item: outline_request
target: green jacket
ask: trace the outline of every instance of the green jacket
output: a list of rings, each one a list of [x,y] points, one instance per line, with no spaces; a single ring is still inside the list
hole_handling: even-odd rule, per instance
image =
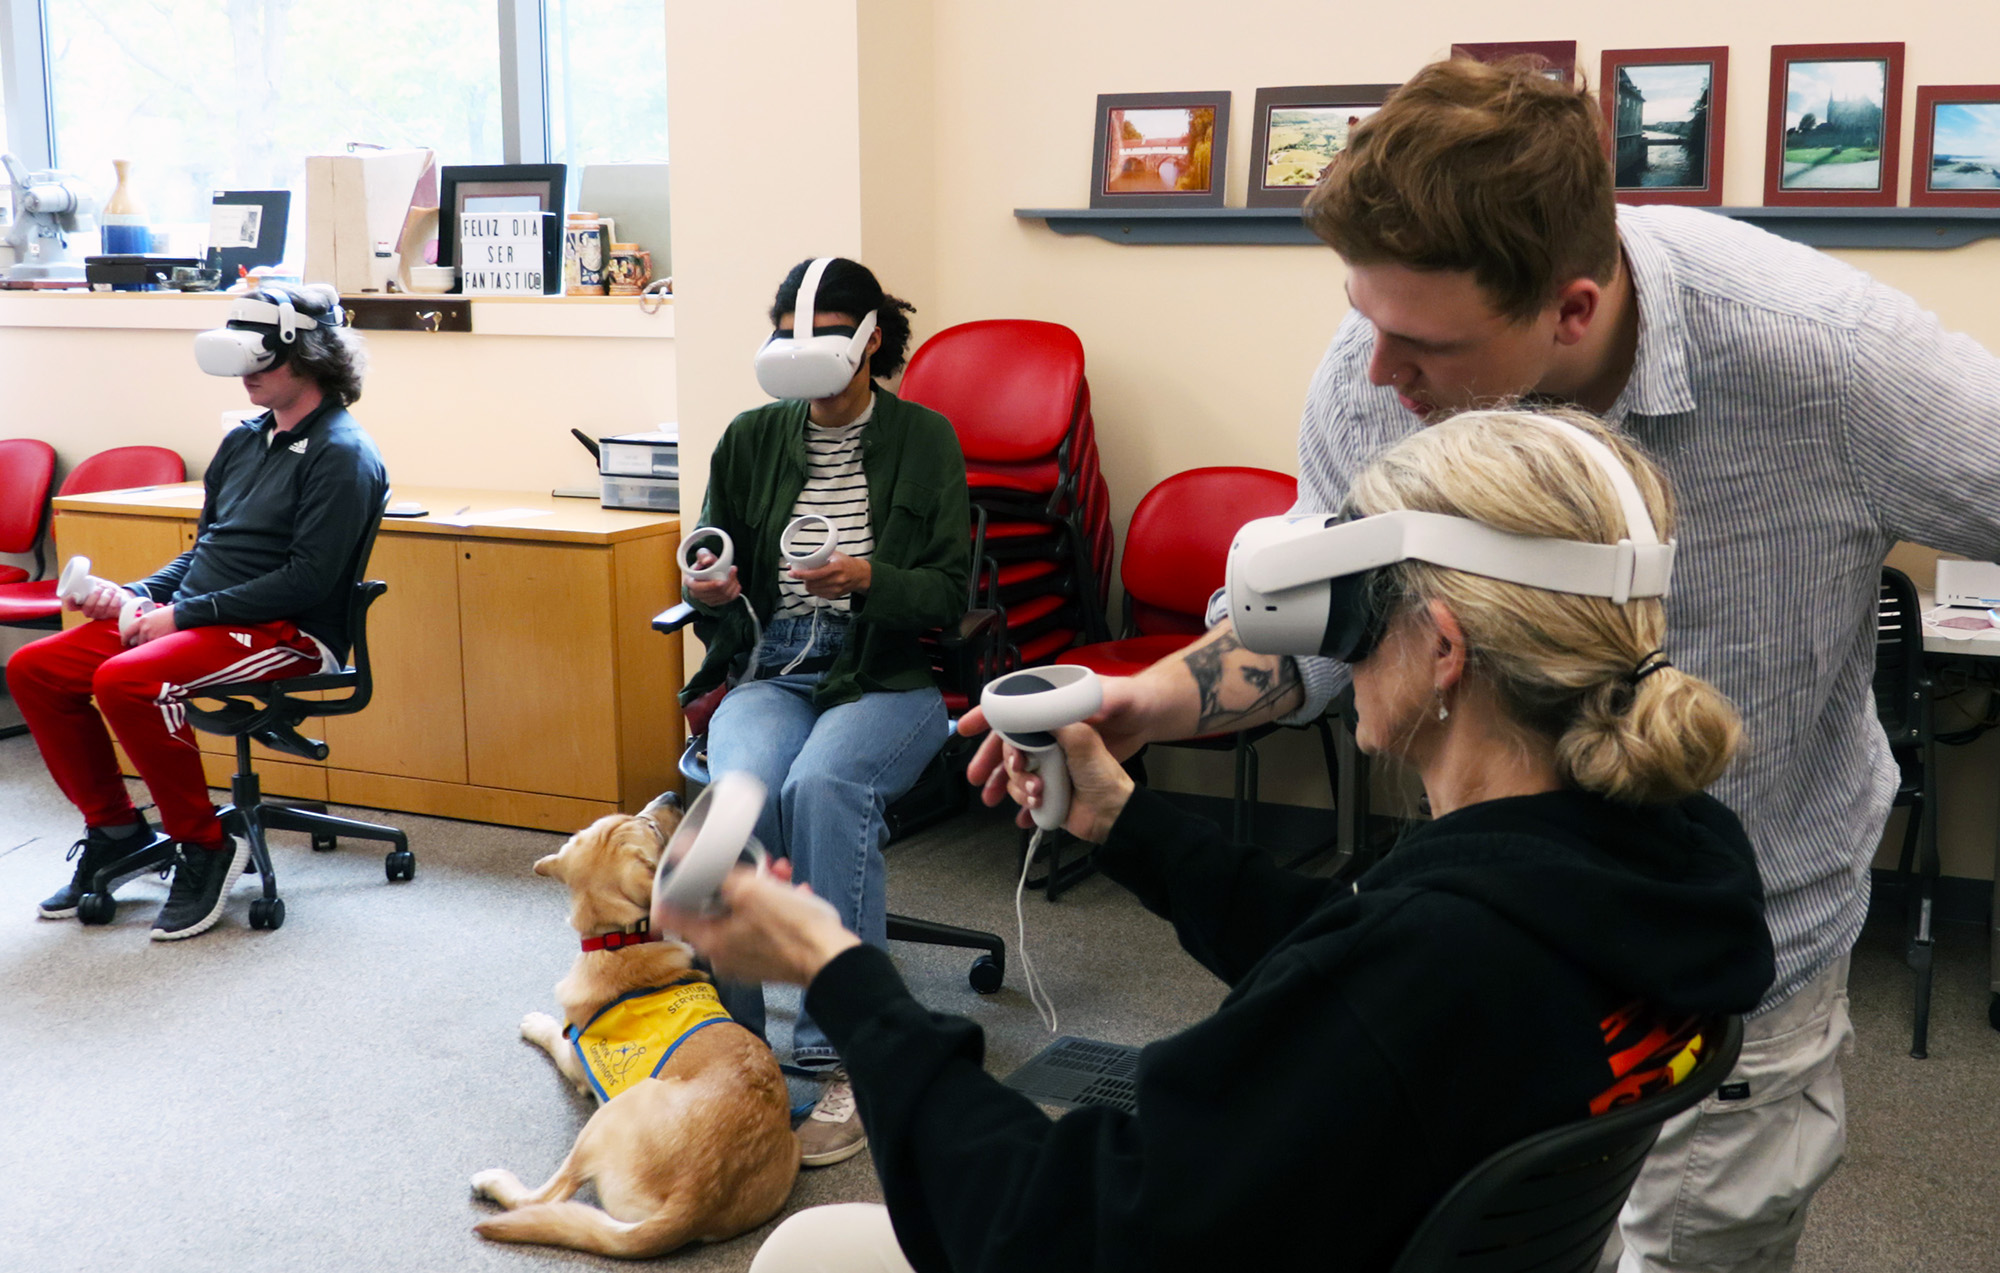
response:
[[[966,609],[972,566],[966,469],[955,433],[945,417],[876,386],[873,416],[863,430],[862,456],[875,543],[870,591],[852,598],[850,638],[815,693],[815,706],[824,709],[875,691],[904,691],[934,684],[929,660],[919,644],[919,634],[957,621]],[[735,544],[737,576],[760,620],[768,622],[778,601],[778,541],[807,479],[807,403],[789,399],[745,412],[732,421],[713,453],[701,525],[723,528]],[[707,648],[703,665],[679,695],[685,705],[745,667],[754,638],[750,617],[739,600],[717,610],[689,599],[703,616],[695,626]]]

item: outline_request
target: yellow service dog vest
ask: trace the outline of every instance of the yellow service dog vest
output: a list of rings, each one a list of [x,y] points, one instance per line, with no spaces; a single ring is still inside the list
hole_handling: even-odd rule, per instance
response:
[[[621,996],[595,1014],[580,1031],[573,1025],[566,1029],[590,1083],[601,1101],[607,1101],[637,1082],[656,1075],[676,1049],[698,1029],[732,1020],[710,983],[694,982],[662,988],[641,989]]]

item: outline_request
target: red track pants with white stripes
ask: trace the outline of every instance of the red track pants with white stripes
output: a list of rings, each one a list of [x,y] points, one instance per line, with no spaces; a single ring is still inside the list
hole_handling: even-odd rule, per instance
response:
[[[8,688],[58,786],[91,826],[122,824],[135,816],[110,739],[114,732],[150,789],[165,833],[185,843],[214,846],[224,839],[184,702],[200,686],[312,674],[321,666],[319,647],[289,622],[201,627],[175,632],[128,650],[113,620],[87,623],[28,644],[10,657],[5,667]]]

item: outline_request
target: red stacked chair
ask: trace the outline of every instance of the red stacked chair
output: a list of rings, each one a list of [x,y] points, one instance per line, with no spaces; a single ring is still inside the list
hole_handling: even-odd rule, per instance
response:
[[[0,553],[21,554],[35,552],[37,559],[36,575],[42,572],[41,537],[56,460],[55,452],[48,443],[33,439],[0,439]],[[0,586],[29,579],[29,573],[20,567],[0,564]]]
[[[1229,548],[1241,526],[1251,520],[1288,513],[1296,501],[1296,480],[1288,474],[1250,467],[1208,467],[1172,475],[1149,491],[1132,513],[1120,574],[1127,598],[1121,639],[1078,647],[1060,655],[1057,662],[1085,666],[1110,677],[1134,675],[1192,642],[1206,630],[1205,616],[1213,593],[1224,585]],[[1270,724],[1253,730],[1222,733],[1166,744],[1235,752],[1234,835],[1242,843],[1252,839],[1257,788],[1256,741],[1277,728]],[[1317,724],[1327,756],[1330,782],[1334,780],[1333,740],[1323,718]]]
[[[903,398],[935,409],[952,421],[966,459],[979,545],[977,594],[1003,611],[1014,664],[1046,663],[1079,641],[1108,636],[1103,616],[1113,545],[1106,490],[1096,449],[1081,343],[1073,331],[1058,324],[1028,320],[987,320],[950,327],[929,339],[912,355],[899,392]]]

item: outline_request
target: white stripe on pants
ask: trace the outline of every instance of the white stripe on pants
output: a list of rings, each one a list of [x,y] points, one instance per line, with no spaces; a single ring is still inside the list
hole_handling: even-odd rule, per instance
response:
[[[1634,1188],[1599,1269],[1628,1273],[1784,1273],[1791,1269],[1811,1198],[1842,1160],[1846,1144],[1844,1094],[1837,1058],[1852,1047],[1847,990],[1849,957],[1844,955],[1771,1010],[1747,1021],[1741,1058],[1716,1094],[1667,1123]]]

